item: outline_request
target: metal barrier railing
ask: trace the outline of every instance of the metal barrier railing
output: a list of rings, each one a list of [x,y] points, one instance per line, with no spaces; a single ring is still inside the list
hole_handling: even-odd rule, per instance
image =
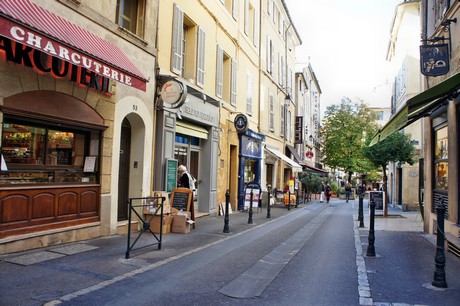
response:
[[[125,258],[128,259],[131,251],[133,251],[153,246],[158,245],[158,249],[162,249],[161,248],[163,229],[163,208],[166,197],[142,197],[140,198],[128,198],[129,205],[128,224],[127,249]],[[133,243],[131,245],[131,227],[133,212],[138,218],[142,223],[142,227]],[[139,238],[146,232],[150,232],[155,239],[154,243],[135,248],[134,247],[139,240]],[[158,235],[154,233],[150,227],[153,218],[160,218],[160,229]],[[150,214],[145,215],[144,212],[148,210]],[[139,214],[138,208],[142,208]],[[150,217],[144,217],[141,215],[149,216]]]

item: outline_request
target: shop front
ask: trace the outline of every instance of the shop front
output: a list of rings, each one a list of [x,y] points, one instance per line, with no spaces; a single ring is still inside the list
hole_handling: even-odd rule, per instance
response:
[[[295,161],[284,154],[279,150],[273,147],[266,145],[265,148],[265,160],[266,170],[267,184],[271,184],[273,190],[277,192],[278,198],[284,191],[290,192],[293,194],[300,190],[299,189],[298,177],[296,175],[297,173],[302,172],[302,166]]]
[[[114,127],[116,107],[115,87],[117,83],[145,94],[147,80],[118,47],[41,7],[29,1],[1,2],[0,9],[0,93],[1,139],[0,200],[0,253],[5,253],[96,237],[116,232],[116,221],[112,222],[112,215],[116,214],[116,196],[111,196],[111,162],[113,142],[113,132],[121,127]]]
[[[217,200],[217,163],[219,151],[219,102],[213,99],[202,92],[180,81],[168,76],[161,76],[158,86],[169,93],[162,95],[157,102],[157,129],[155,146],[160,154],[156,155],[155,163],[156,165],[154,186],[155,190],[168,191],[166,185],[167,178],[166,174],[167,161],[171,159],[177,161],[177,165],[185,165],[190,173],[196,180],[196,190],[194,200],[194,207],[197,212],[208,213],[215,213]],[[185,96],[168,101],[173,94],[174,86]],[[183,102],[175,102],[180,100]]]
[[[457,174],[459,165],[458,142],[460,112],[459,108],[460,74],[457,73],[410,99],[406,103],[381,130],[373,139],[372,145],[382,140],[390,134],[407,126],[418,119],[422,119],[425,131],[424,138],[425,143],[423,172],[424,180],[419,189],[422,213],[424,217],[425,231],[435,233],[437,229],[437,223],[436,208],[442,205],[445,209],[445,221],[446,238],[449,246],[459,245],[460,230],[459,223],[460,217],[458,203],[459,196],[458,192],[459,180]]]
[[[239,142],[240,140],[239,149],[240,149],[239,156],[238,194],[238,210],[243,211],[245,208],[245,202],[246,186],[250,183],[255,183],[259,186],[261,186],[261,175],[262,165],[263,143],[265,140],[265,135],[253,131],[249,129],[239,134]]]

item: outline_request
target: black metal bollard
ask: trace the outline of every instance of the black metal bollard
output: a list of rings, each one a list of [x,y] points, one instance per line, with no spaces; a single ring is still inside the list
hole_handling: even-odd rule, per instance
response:
[[[249,211],[248,224],[253,224],[253,217],[252,219],[253,215],[253,191],[251,188],[250,197],[250,202]]]
[[[434,278],[432,282],[433,286],[441,288],[447,288],[446,276],[445,271],[445,266],[446,260],[444,250],[444,243],[445,239],[444,232],[444,220],[445,210],[444,201],[442,200],[440,204],[436,206],[437,214],[437,245],[435,259],[435,269]]]
[[[299,196],[298,190],[297,188],[296,193],[296,197],[295,208],[298,208],[299,201],[299,197],[298,194]]]
[[[271,210],[270,203],[271,197],[270,192],[270,188],[268,188],[267,191],[268,196],[267,211],[267,218],[271,218]]]
[[[365,227],[364,224],[363,204],[364,193],[359,192],[359,202],[358,217],[358,221],[360,221],[359,227],[361,228]]]
[[[290,190],[289,188],[288,195],[288,200],[287,209],[290,210],[291,195]]]
[[[366,254],[366,256],[372,257],[376,256],[375,252],[375,248],[374,244],[375,240],[374,228],[375,214],[375,203],[371,202],[370,205],[370,226],[368,240],[368,246]]]
[[[230,233],[229,224],[229,202],[230,196],[229,189],[227,189],[225,197],[226,199],[225,213],[224,220],[224,224],[223,233]]]

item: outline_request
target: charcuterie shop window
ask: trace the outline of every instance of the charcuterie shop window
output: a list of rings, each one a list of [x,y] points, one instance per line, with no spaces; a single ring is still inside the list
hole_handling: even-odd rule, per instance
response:
[[[96,163],[99,152],[99,131],[95,131],[56,124],[36,122],[18,118],[10,118],[6,116],[2,125],[2,145],[1,149],[2,161],[0,184],[18,183],[94,183],[98,180],[96,175],[98,168]]]

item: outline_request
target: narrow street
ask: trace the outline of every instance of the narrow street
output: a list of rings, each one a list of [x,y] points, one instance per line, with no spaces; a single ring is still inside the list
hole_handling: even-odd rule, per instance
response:
[[[407,213],[393,209],[389,218],[376,217],[375,234],[376,257],[366,257],[369,214],[365,200],[365,228],[360,228],[356,220],[358,201],[333,200],[330,204],[315,201],[287,211],[283,208],[273,208],[274,219],[263,219],[265,211],[255,213],[255,225],[244,224],[245,230],[222,235],[221,218],[205,217],[197,222],[197,229],[178,238],[193,241],[193,235],[199,234],[209,238],[208,243],[187,247],[182,244],[183,251],[172,256],[164,256],[174,251],[168,240],[178,234],[165,234],[165,242],[162,250],[135,253],[130,259],[119,258],[122,252],[116,255],[106,254],[107,262],[103,262],[103,248],[97,257],[90,254],[94,250],[25,267],[15,267],[16,275],[11,277],[19,282],[27,280],[27,271],[36,276],[36,268],[40,269],[42,275],[49,275],[51,284],[55,282],[53,272],[59,278],[60,288],[58,292],[42,292],[31,299],[27,299],[27,293],[0,305],[107,305],[162,305],[389,305],[397,303],[412,305],[455,305],[460,298],[460,280],[455,276],[460,269],[460,259],[447,253],[446,277],[449,288],[440,290],[430,285],[433,277],[435,248],[433,236],[427,237],[418,227],[422,223],[415,212]],[[112,267],[105,274],[94,271],[92,276],[82,267],[91,260],[99,263],[101,270],[104,265]],[[236,222],[244,221],[247,213],[239,213],[231,218],[230,228],[239,226]],[[13,265],[4,258],[0,264],[4,274],[11,270]],[[1,284],[0,291],[7,290],[6,284]],[[122,251],[124,240],[118,240]],[[102,242],[90,241],[89,245]],[[72,267],[66,265],[73,260]],[[29,303],[32,299],[38,303]]]

